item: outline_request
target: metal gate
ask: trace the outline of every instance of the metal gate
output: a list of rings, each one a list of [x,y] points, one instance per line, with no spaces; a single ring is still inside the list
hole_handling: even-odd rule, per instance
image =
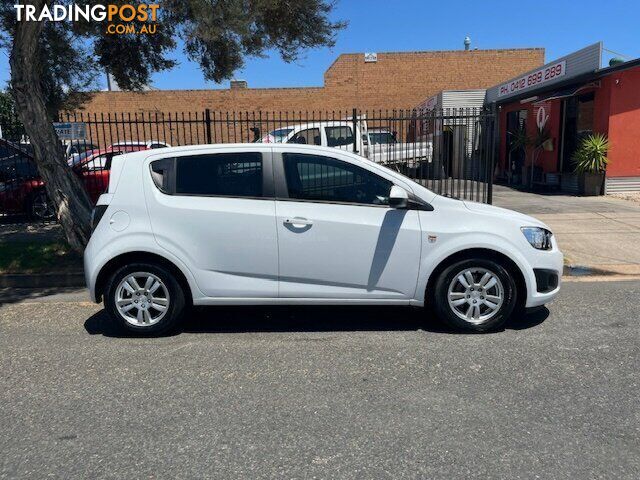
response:
[[[357,110],[315,112],[220,112],[207,109],[199,112],[154,112],[89,114],[82,112],[59,115],[56,127],[65,149],[69,166],[80,177],[93,201],[107,188],[112,156],[129,152],[171,146],[219,143],[258,142],[319,144],[353,152],[408,176],[436,193],[451,197],[491,203],[493,167],[495,156],[495,113],[483,109],[461,108],[438,110]],[[45,190],[34,162],[32,148],[23,128],[15,118],[0,118],[0,221],[48,220]]]

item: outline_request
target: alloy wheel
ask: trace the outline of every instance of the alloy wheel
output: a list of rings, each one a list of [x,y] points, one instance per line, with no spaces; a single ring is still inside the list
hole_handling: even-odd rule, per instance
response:
[[[456,316],[467,322],[478,325],[486,322],[495,316],[503,305],[505,296],[503,284],[498,276],[493,272],[484,268],[466,268],[455,275],[448,288],[447,297],[449,306]]]
[[[170,305],[170,299],[168,289],[161,279],[155,275],[147,272],[136,272],[128,275],[121,281],[116,289],[116,296],[115,303],[118,312],[127,323],[139,327],[148,327],[157,323],[166,315]]]

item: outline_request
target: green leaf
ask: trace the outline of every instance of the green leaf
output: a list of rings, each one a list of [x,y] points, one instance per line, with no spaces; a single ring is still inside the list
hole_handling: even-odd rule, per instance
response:
[[[585,137],[580,143],[572,158],[575,165],[575,173],[601,173],[605,171],[608,164],[608,160],[607,156],[609,149],[609,142],[605,134],[596,133]]]

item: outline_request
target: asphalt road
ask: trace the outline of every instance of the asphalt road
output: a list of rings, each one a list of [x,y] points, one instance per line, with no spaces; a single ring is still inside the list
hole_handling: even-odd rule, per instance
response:
[[[484,335],[462,335],[444,331],[414,310],[393,308],[214,308],[195,312],[180,335],[157,339],[121,338],[110,328],[100,308],[85,301],[85,292],[42,297],[36,292],[3,292],[0,318],[0,478],[446,478],[640,478],[640,281],[567,283],[560,299],[549,308],[516,320],[505,331]]]

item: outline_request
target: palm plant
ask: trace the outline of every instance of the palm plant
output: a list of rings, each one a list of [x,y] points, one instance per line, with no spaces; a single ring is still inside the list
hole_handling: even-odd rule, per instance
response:
[[[575,172],[579,174],[588,173],[604,173],[608,162],[607,154],[609,149],[609,143],[606,135],[598,133],[589,135],[583,139],[573,156],[573,160],[575,164]]]
[[[530,140],[528,136],[525,128],[522,127],[512,132],[509,132],[511,136],[510,151],[515,151],[521,149],[526,149],[530,142]]]

